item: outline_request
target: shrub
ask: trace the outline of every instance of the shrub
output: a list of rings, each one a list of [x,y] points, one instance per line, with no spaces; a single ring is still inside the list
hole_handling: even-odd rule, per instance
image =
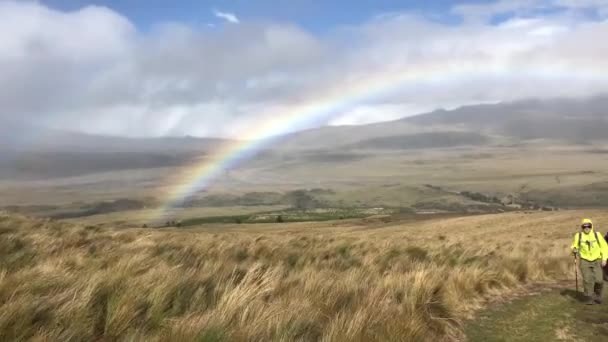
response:
[[[415,246],[409,246],[405,249],[405,253],[411,258],[416,261],[423,261],[427,259],[428,257],[428,253],[425,249]]]

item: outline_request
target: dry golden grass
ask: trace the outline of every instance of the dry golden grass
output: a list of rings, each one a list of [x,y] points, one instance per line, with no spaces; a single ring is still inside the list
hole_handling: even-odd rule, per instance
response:
[[[569,211],[548,213],[517,213],[437,219],[403,223],[387,223],[368,221],[226,226],[183,230],[98,228],[11,215],[0,215],[0,340],[70,341],[113,340],[148,341],[392,341],[462,340],[461,322],[490,300],[506,296],[530,283],[551,282],[572,276],[568,245],[582,212]],[[598,212],[584,213],[600,224],[608,221],[608,215]]]

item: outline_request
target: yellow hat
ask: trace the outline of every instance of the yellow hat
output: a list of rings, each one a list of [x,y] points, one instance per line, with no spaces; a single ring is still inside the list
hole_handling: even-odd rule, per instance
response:
[[[582,218],[581,226],[583,226],[587,225],[591,226],[593,225],[592,220],[588,218],[584,218],[583,220]]]

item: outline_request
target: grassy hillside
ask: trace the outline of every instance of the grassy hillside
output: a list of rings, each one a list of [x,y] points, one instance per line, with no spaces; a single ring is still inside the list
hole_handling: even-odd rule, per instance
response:
[[[312,193],[316,205],[326,208],[365,207],[370,208],[381,207],[408,208],[416,210],[463,212],[477,211],[495,212],[497,208],[489,208],[483,203],[461,193],[478,193],[489,198],[513,198],[514,202],[562,209],[582,207],[605,207],[608,175],[608,159],[602,145],[590,146],[561,146],[540,142],[532,144],[496,147],[458,147],[421,150],[384,150],[332,153],[325,151],[310,151],[298,154],[274,154],[249,161],[213,180],[209,186],[186,201],[185,206],[200,209],[242,206],[294,205],[288,195],[299,190],[323,189],[325,193]],[[138,201],[149,198],[141,207],[145,210],[161,205],[179,183],[175,175],[183,170],[174,168],[152,168],[146,169],[101,173],[83,176],[35,181],[0,180],[0,207],[35,215],[50,216],[68,213],[72,216],[130,209],[129,214],[133,214],[134,206],[108,205],[119,200]],[[265,212],[252,208],[251,212]],[[216,215],[231,215],[220,212]]]
[[[170,152],[96,152],[92,151],[82,152],[66,152],[30,151],[26,152],[20,151],[4,151],[0,149],[0,171],[0,179],[41,179],[69,177],[110,171],[146,169],[172,166],[175,167],[186,164],[194,158],[194,153],[183,153],[177,154]]]
[[[389,136],[364,140],[350,146],[351,148],[366,149],[415,149],[438,148],[452,147],[466,145],[482,145],[487,144],[490,140],[488,137],[474,132],[459,132],[455,131],[451,132],[434,132],[395,136]]]
[[[103,228],[3,214],[0,218],[0,340],[54,340],[69,341],[92,340],[168,341],[181,340],[218,341],[400,341],[459,340],[463,338],[462,322],[484,306],[487,300],[501,298],[534,283],[551,282],[573,276],[567,246],[580,216],[592,216],[601,227],[608,217],[604,212],[563,211],[547,213],[518,213],[391,222],[373,218],[330,222],[241,225],[214,225],[189,229],[125,229]]]

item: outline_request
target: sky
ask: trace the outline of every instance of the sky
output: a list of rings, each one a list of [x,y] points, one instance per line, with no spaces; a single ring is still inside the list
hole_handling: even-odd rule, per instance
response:
[[[608,0],[414,1],[231,0],[217,1],[108,0],[104,1],[66,0],[0,0],[0,122],[15,122],[90,133],[129,136],[163,136],[240,137],[255,130],[256,138],[324,125],[350,125],[392,120],[436,109],[479,103],[490,103],[528,98],[579,97],[608,93]],[[284,125],[265,125],[283,117],[299,118]]]
[[[217,11],[238,15],[239,20],[250,21],[261,21],[291,23],[311,32],[318,33],[327,32],[339,25],[354,25],[363,23],[374,16],[394,12],[412,11],[441,12],[448,15],[452,5],[452,1],[372,0],[349,1],[345,0],[334,1],[320,0],[229,0],[217,1],[195,0],[181,1],[159,0],[110,0],[94,4],[105,6],[127,17],[141,30],[147,30],[160,22],[167,21],[178,21],[189,25],[214,24],[218,23],[218,17],[213,13]],[[92,3],[86,0],[50,0],[42,2],[51,7],[62,10],[76,10]],[[483,0],[477,0],[477,3],[483,3]]]

